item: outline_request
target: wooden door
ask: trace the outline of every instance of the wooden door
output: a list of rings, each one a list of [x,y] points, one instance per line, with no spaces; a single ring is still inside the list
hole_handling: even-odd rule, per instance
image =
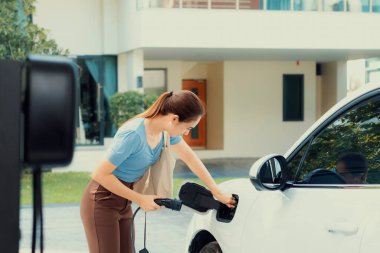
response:
[[[193,129],[191,131],[187,136],[183,136],[184,140],[186,141],[189,146],[196,148],[205,148],[206,146],[206,117],[202,117],[202,118],[197,126]],[[191,91],[197,95],[200,98],[206,108],[206,80],[183,80],[182,83],[182,89]]]

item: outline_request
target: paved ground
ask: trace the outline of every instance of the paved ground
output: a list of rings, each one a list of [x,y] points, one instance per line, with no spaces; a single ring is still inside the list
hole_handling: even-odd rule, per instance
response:
[[[80,219],[79,212],[79,204],[73,205],[49,205],[44,208],[44,224],[45,248],[44,252],[49,253],[83,253],[88,252],[84,233]],[[187,224],[191,221],[192,213],[188,210],[177,212],[163,209],[159,211],[147,213],[147,249],[154,253],[178,253],[183,252]],[[22,237],[20,245],[20,253],[31,252],[32,208],[28,207],[26,208],[21,208],[20,218]],[[136,251],[138,252],[143,247],[143,237],[144,217],[143,212],[139,212],[135,219],[136,229]]]
[[[43,210],[44,214],[44,224],[45,248],[44,252],[49,253],[83,253],[88,252],[84,233],[79,214],[79,204],[55,205],[46,205]],[[192,212],[188,209],[179,212],[163,209],[157,212],[150,212],[147,216],[147,248],[152,253],[181,253],[185,252],[185,239],[187,227],[192,217]],[[209,159],[204,162],[213,177],[248,177],[248,172],[250,167],[256,159],[248,158],[240,158],[238,159]],[[20,244],[20,253],[31,252],[32,212],[32,207],[22,207],[20,211],[20,225],[22,236]],[[139,212],[135,220],[136,228],[136,251],[142,250],[143,240],[143,212]],[[188,178],[194,176],[181,161],[177,161],[177,165],[175,171],[175,177],[179,178],[184,177]],[[136,207],[134,204],[134,211]]]

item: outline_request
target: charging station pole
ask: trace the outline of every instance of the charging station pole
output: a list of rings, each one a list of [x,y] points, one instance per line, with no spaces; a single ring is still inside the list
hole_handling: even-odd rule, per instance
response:
[[[19,249],[20,230],[19,229],[20,173],[21,169],[20,154],[20,143],[21,103],[21,62],[0,60],[0,191],[1,195],[0,212],[0,252],[17,253]]]

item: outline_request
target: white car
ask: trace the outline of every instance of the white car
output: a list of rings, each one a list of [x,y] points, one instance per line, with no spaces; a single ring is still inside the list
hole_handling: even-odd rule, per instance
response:
[[[191,253],[206,252],[243,253],[278,253],[282,252],[299,253],[380,253],[380,87],[367,85],[363,90],[348,96],[332,108],[311,127],[289,150],[284,156],[274,154],[263,157],[253,164],[249,173],[249,178],[232,180],[222,183],[221,187],[224,191],[237,194],[239,198],[238,206],[231,214],[221,218],[218,212],[211,210],[204,214],[195,214],[190,224],[186,241],[186,250]]]

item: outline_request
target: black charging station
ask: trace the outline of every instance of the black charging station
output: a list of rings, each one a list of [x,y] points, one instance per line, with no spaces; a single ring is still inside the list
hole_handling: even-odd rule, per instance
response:
[[[20,145],[21,101],[21,75],[22,63],[14,61],[0,61],[0,174],[0,192],[5,193],[2,197],[2,202],[0,205],[0,252],[8,252],[13,253],[18,252],[19,232],[19,207],[20,177],[21,163],[20,159],[21,153]]]
[[[51,57],[29,56],[24,66],[25,78],[23,86],[25,88],[23,106],[23,110],[25,118],[24,131],[25,135],[24,140],[24,162],[29,166],[38,166],[67,165],[72,159],[73,151],[75,143],[75,122],[77,109],[76,96],[76,83],[78,79],[77,69],[70,59],[57,57],[51,58]]]
[[[29,56],[25,62],[5,60],[0,60],[0,170],[1,174],[0,181],[0,191],[4,193],[3,200],[0,206],[0,252],[15,253],[19,251],[19,240],[21,235],[19,230],[20,172],[25,167],[31,168],[33,172],[33,185],[34,189],[33,198],[34,202],[32,252],[34,252],[37,222],[40,222],[40,249],[43,250],[42,221],[41,170],[44,166],[65,165],[71,161],[74,148],[76,109],[76,90],[78,79],[78,72],[76,67],[70,59],[62,57],[44,56]]]

